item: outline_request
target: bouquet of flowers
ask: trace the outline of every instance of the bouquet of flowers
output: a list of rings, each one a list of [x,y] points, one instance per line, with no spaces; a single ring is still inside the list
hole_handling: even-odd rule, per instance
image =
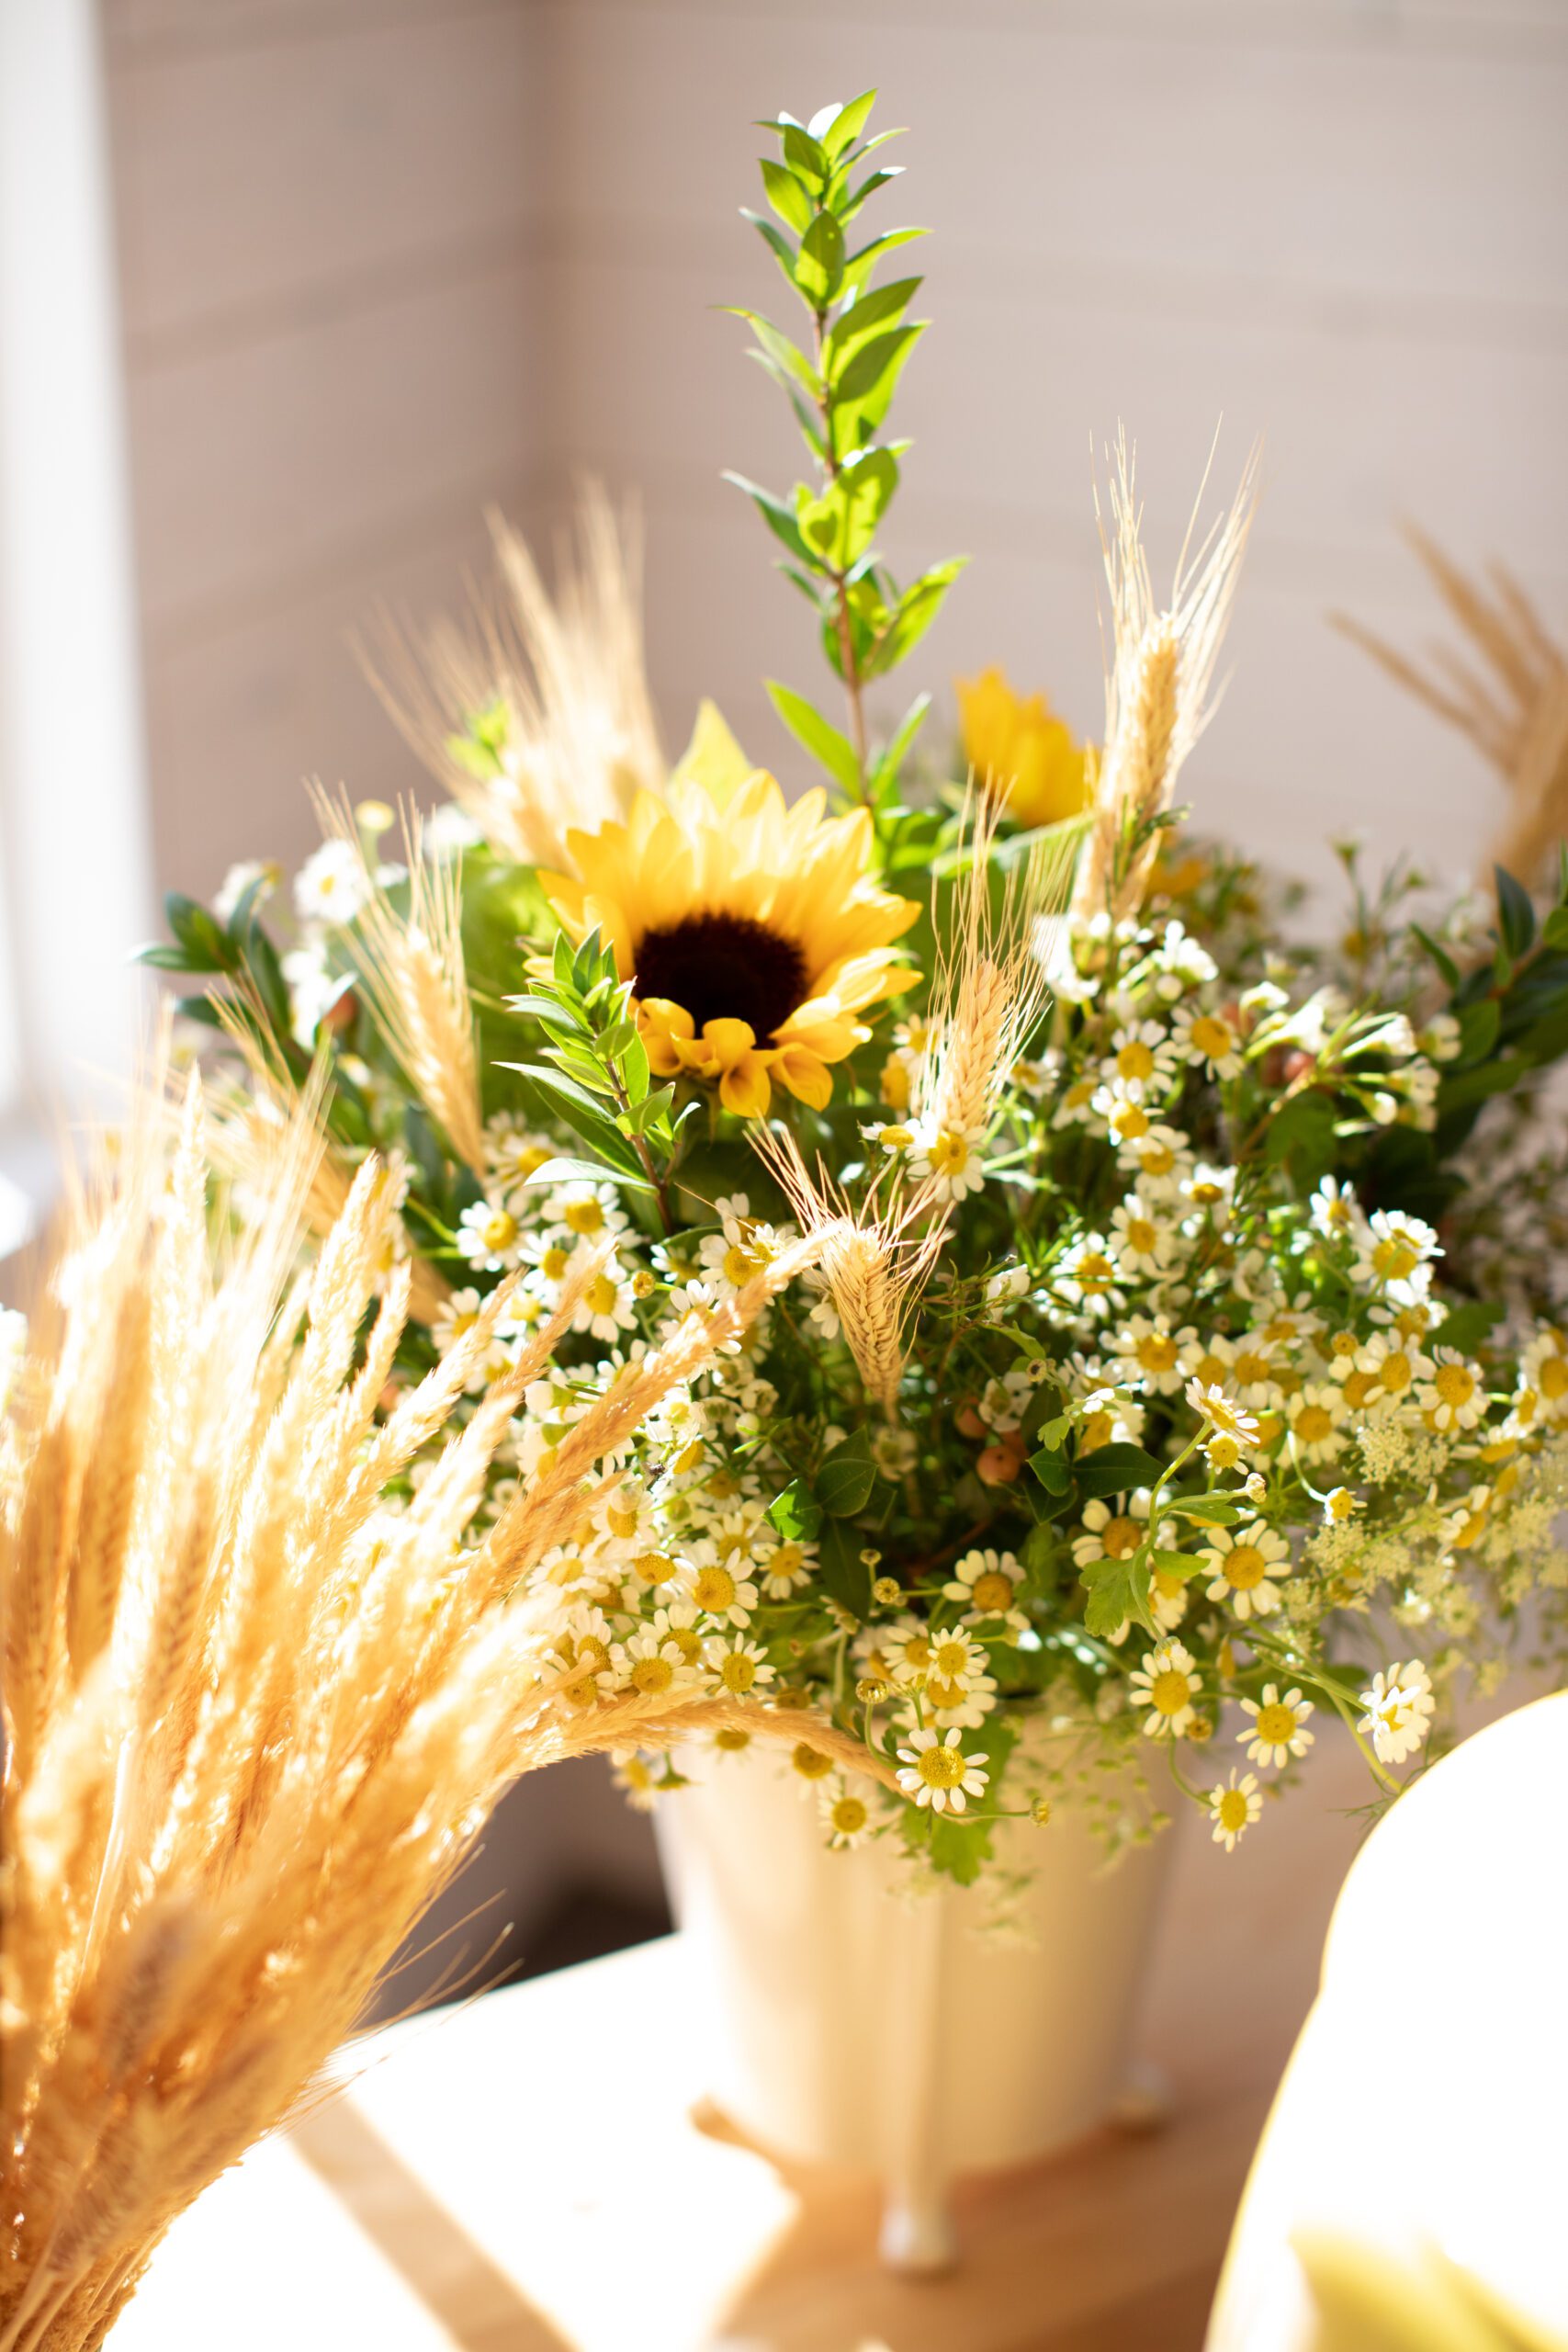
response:
[[[1182,834],[1174,787],[1201,729],[1253,506],[1254,471],[1159,604],[1143,555],[1131,459],[1118,448],[1102,516],[1113,646],[1101,747],[991,673],[961,687],[964,783],[918,752],[928,696],[879,733],[870,704],[942,608],[959,561],[898,584],[876,547],[907,448],[887,429],[920,280],[886,273],[916,230],[862,236],[861,210],[889,177],[867,96],[802,122],[781,116],[756,225],[805,314],[799,341],[747,310],[758,357],[789,398],[810,471],[786,496],[744,482],[815,617],[843,723],[782,683],[769,686],[779,720],[824,778],[790,800],[707,704],[673,767],[661,757],[642,668],[632,555],[605,503],[592,499],[554,598],[516,538],[500,534],[501,597],[471,631],[447,628],[385,690],[450,795],[430,820],[318,797],[326,840],[295,879],[292,942],[267,930],[272,869],[237,872],[212,909],[175,898],[154,964],[212,978],[186,1008],[239,1049],[220,1147],[243,1212],[292,1096],[320,1088],[332,1147],[316,1183],[328,1219],[371,1151],[392,1171],[413,1310],[391,1371],[387,1407],[470,1333],[502,1278],[525,1276],[468,1381],[471,1412],[568,1295],[571,1327],[525,1396],[489,1476],[493,1517],[675,1330],[703,1328],[793,1249],[802,1271],[628,1436],[514,1594],[573,1710],[702,1689],[772,1711],[813,1707],[875,1753],[885,1777],[861,1780],[806,1737],[792,1760],[834,1844],[900,1839],[918,1862],[969,1883],[987,1862],[995,1821],[1081,1799],[1111,1842],[1148,1834],[1137,1782],[1155,1756],[1231,1848],[1330,1714],[1349,1724],[1382,1792],[1427,1747],[1441,1697],[1465,1673],[1488,1688],[1518,1621],[1545,1643],[1568,1575],[1552,1527],[1568,1494],[1568,1347],[1536,1263],[1484,1250],[1465,1168],[1493,1103],[1524,1099],[1568,1044],[1568,874],[1550,908],[1501,871],[1493,900],[1438,909],[1409,872],[1371,888],[1347,848],[1356,917],[1334,950],[1285,948],[1276,899],[1245,860]],[[662,1749],[627,1747],[621,1777],[639,1801],[682,1779]],[[712,1736],[712,1769],[750,1736],[734,1718]]]

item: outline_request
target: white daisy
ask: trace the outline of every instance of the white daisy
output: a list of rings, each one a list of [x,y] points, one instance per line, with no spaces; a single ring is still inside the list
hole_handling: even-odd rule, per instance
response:
[[[983,1795],[989,1777],[982,1757],[964,1754],[961,1747],[962,1731],[955,1725],[941,1736],[933,1730],[916,1731],[908,1744],[897,1750],[902,1767],[896,1775],[901,1791],[919,1806],[938,1813],[947,1810],[962,1814],[969,1798]]]
[[[938,1203],[956,1203],[980,1189],[985,1180],[979,1154],[982,1138],[978,1133],[941,1126],[929,1118],[915,1125],[908,1165],[911,1176],[929,1186],[931,1198]]]
[[[1365,1712],[1357,1727],[1371,1738],[1375,1755],[1385,1763],[1399,1763],[1424,1745],[1437,1704],[1429,1674],[1422,1662],[1416,1660],[1376,1673],[1370,1688],[1358,1695]]]
[[[1224,1845],[1227,1851],[1233,1851],[1238,1838],[1260,1817],[1263,1798],[1255,1774],[1247,1773],[1239,1778],[1233,1768],[1227,1783],[1210,1790],[1208,1797],[1213,1841]]]
[[[1292,1687],[1281,1698],[1274,1682],[1264,1685],[1259,1702],[1245,1697],[1241,1702],[1242,1710],[1252,1721],[1236,1734],[1237,1742],[1245,1747],[1248,1760],[1258,1765],[1284,1766],[1291,1758],[1302,1758],[1315,1738],[1304,1726],[1314,1710],[1312,1703],[1303,1700],[1300,1690]]]
[[[1280,1605],[1280,1593],[1273,1574],[1290,1562],[1289,1544],[1282,1535],[1256,1520],[1232,1529],[1217,1528],[1200,1555],[1212,1573],[1205,1596],[1212,1600],[1230,1600],[1235,1616],[1241,1620],[1275,1613]]]
[[[461,1212],[455,1245],[461,1256],[479,1271],[498,1272],[518,1266],[523,1261],[524,1234],[519,1219],[505,1202],[484,1198]]]
[[[1141,1665],[1129,1679],[1129,1693],[1134,1705],[1148,1709],[1143,1731],[1150,1737],[1183,1737],[1194,1722],[1200,1686],[1194,1659],[1180,1642],[1169,1638],[1144,1656]]]

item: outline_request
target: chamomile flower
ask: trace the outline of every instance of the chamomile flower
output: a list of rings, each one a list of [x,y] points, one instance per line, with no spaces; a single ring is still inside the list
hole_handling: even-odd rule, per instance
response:
[[[1081,1519],[1082,1532],[1072,1541],[1074,1563],[1081,1568],[1101,1560],[1123,1560],[1136,1552],[1144,1538],[1150,1510],[1150,1494],[1142,1488],[1129,1498],[1125,1510],[1113,1510],[1109,1501],[1096,1497],[1085,1505]]]
[[[930,1188],[931,1197],[937,1203],[957,1203],[980,1189],[985,1181],[979,1148],[982,1137],[976,1133],[943,1126],[928,1118],[915,1125],[908,1164],[911,1176]]]
[[[1233,1167],[1198,1161],[1181,1179],[1179,1187],[1183,1199],[1194,1209],[1205,1215],[1218,1218],[1228,1211],[1234,1193],[1236,1172]]]
[[[810,1583],[816,1563],[816,1545],[792,1540],[781,1543],[762,1555],[756,1566],[764,1595],[771,1600],[786,1600]]]
[[[1112,1211],[1110,1246],[1119,1266],[1127,1272],[1151,1278],[1159,1276],[1170,1263],[1176,1250],[1176,1235],[1167,1220],[1135,1193],[1127,1195]]]
[[[902,1767],[896,1775],[901,1791],[919,1807],[940,1813],[947,1809],[956,1814],[965,1811],[968,1798],[983,1796],[989,1777],[983,1757],[962,1752],[962,1730],[954,1725],[940,1736],[935,1730],[916,1731],[897,1752]]]
[[[1090,1233],[1082,1237],[1067,1250],[1050,1278],[1054,1293],[1088,1317],[1098,1318],[1125,1310],[1125,1295],[1119,1286],[1122,1276],[1102,1234]]]
[[[1173,1329],[1168,1315],[1133,1316],[1115,1336],[1112,1368],[1115,1377],[1130,1386],[1141,1386],[1157,1395],[1171,1395],[1183,1384],[1183,1352],[1197,1338],[1192,1327]]]
[[[1139,1190],[1147,1199],[1162,1199],[1179,1195],[1190,1167],[1190,1156],[1186,1138],[1176,1128],[1156,1122],[1142,1134],[1122,1139],[1118,1145],[1122,1162],[1135,1170]]]
[[[1148,1710],[1142,1728],[1149,1737],[1184,1737],[1196,1720],[1196,1703],[1201,1686],[1194,1659],[1180,1642],[1169,1638],[1146,1654],[1129,1679],[1129,1691],[1133,1705]]]
[[[1439,1431],[1471,1430],[1485,1416],[1487,1396],[1479,1370],[1457,1351],[1442,1345],[1436,1347],[1430,1376],[1417,1390],[1417,1400],[1430,1427]]]
[[[1399,1763],[1425,1744],[1437,1705],[1429,1675],[1423,1662],[1413,1660],[1403,1666],[1395,1665],[1376,1674],[1370,1688],[1358,1694],[1364,1712],[1357,1728],[1371,1738],[1375,1755],[1384,1763]]]
[[[1244,1713],[1252,1720],[1236,1734],[1237,1742],[1245,1747],[1248,1760],[1258,1765],[1282,1767],[1292,1758],[1302,1758],[1316,1736],[1304,1727],[1314,1710],[1313,1704],[1303,1699],[1299,1688],[1292,1688],[1280,1696],[1277,1683],[1264,1684],[1259,1701],[1245,1697],[1240,1702]]]
[[[1396,1409],[1414,1400],[1435,1369],[1431,1360],[1396,1332],[1379,1331],[1373,1334],[1356,1356],[1356,1368],[1371,1385],[1363,1393],[1364,1408],[1377,1413]]]
[[[652,1627],[635,1632],[616,1654],[616,1665],[626,1684],[644,1697],[671,1697],[698,1682],[697,1671],[683,1658],[680,1646],[667,1635],[663,1637]]]
[[[1175,1046],[1182,1060],[1201,1068],[1212,1077],[1225,1081],[1238,1075],[1243,1066],[1240,1036],[1224,1014],[1185,1005],[1178,1011],[1173,1035]]]
[[[704,1616],[717,1623],[745,1628],[759,1602],[756,1584],[742,1577],[717,1557],[716,1546],[705,1541],[694,1547],[692,1558],[685,1564],[681,1579],[682,1589]]]
[[[1238,1839],[1259,1818],[1262,1807],[1262,1795],[1255,1774],[1248,1772],[1239,1778],[1233,1768],[1227,1783],[1212,1788],[1207,1798],[1214,1842],[1223,1844],[1227,1851],[1233,1851]]]
[[[731,1697],[744,1697],[774,1679],[775,1669],[759,1645],[739,1632],[726,1639],[715,1638],[704,1645],[704,1663],[720,1688]]]
[[[919,1688],[930,1666],[931,1637],[930,1628],[922,1620],[909,1618],[893,1626],[878,1629],[877,1650],[887,1679],[902,1690]]]
[[[505,1201],[483,1198],[462,1211],[455,1238],[457,1251],[477,1271],[498,1272],[513,1268],[522,1263],[525,1235],[519,1218]]]
[[[1180,1060],[1179,1052],[1168,1032],[1155,1020],[1130,1023],[1117,1029],[1112,1037],[1111,1057],[1102,1069],[1106,1081],[1119,1083],[1133,1100],[1146,1100],[1152,1094],[1165,1091]]]
[[[1358,1237],[1358,1250],[1350,1270],[1352,1280],[1377,1289],[1396,1300],[1421,1298],[1430,1285],[1433,1261],[1444,1254],[1434,1229],[1423,1220],[1402,1212],[1379,1210],[1373,1213],[1364,1234]]]
[[[1170,1633],[1184,1621],[1189,1606],[1189,1586],[1185,1576],[1165,1569],[1156,1568],[1150,1573],[1149,1605],[1157,1627],[1163,1633]]]
[[[650,1813],[656,1808],[657,1786],[653,1766],[637,1751],[612,1751],[613,1782],[624,1794],[629,1806],[638,1812]]]
[[[1235,1616],[1241,1620],[1275,1613],[1281,1599],[1274,1574],[1289,1563],[1290,1552],[1287,1539],[1256,1520],[1231,1529],[1216,1528],[1201,1555],[1212,1573],[1205,1597],[1214,1600],[1229,1600]]]
[[[1311,1199],[1309,1213],[1313,1229],[1326,1239],[1358,1238],[1365,1227],[1365,1220],[1352,1187],[1325,1175],[1319,1182]]]
[[[1348,1408],[1342,1387],[1331,1381],[1306,1383],[1285,1405],[1287,1424],[1296,1454],[1312,1464],[1336,1459],[1346,1442],[1344,1429]]]
[[[348,841],[334,839],[323,842],[302,865],[295,878],[293,888],[296,911],[301,922],[343,926],[352,922],[364,910],[372,896],[372,886],[357,847]]]
[[[1027,1628],[1028,1619],[1017,1604],[1017,1594],[1024,1572],[1013,1553],[987,1548],[969,1550],[954,1565],[952,1577],[942,1587],[943,1597],[957,1601],[964,1612],[962,1622],[967,1625],[999,1619],[1021,1633]]]
[[[607,1342],[614,1342],[621,1331],[633,1328],[636,1321],[636,1295],[632,1278],[611,1260],[589,1281],[576,1305],[570,1329]]]
[[[1239,1447],[1247,1448],[1258,1443],[1259,1432],[1257,1418],[1217,1385],[1206,1385],[1198,1376],[1188,1381],[1184,1395],[1190,1408],[1210,1424],[1217,1434],[1233,1439]]]
[[[875,1824],[865,1799],[846,1787],[836,1792],[823,1791],[820,1801],[822,1823],[831,1847],[841,1850],[863,1846],[874,1831]]]
[[[551,1191],[545,1204],[544,1221],[549,1226],[562,1227],[576,1240],[596,1240],[625,1230],[628,1221],[613,1186],[582,1181],[570,1182]]]
[[[483,1139],[486,1168],[497,1192],[505,1197],[522,1186],[557,1154],[557,1146],[518,1122],[511,1114],[500,1113],[485,1122]]]

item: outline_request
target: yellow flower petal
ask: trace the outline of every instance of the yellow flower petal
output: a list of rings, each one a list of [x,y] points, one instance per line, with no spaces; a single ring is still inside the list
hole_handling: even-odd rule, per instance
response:
[[[768,1065],[771,1057],[753,1051],[744,1054],[735,1065],[726,1069],[720,1080],[720,1099],[726,1108],[743,1117],[758,1117],[765,1114],[770,1105],[771,1091]]]

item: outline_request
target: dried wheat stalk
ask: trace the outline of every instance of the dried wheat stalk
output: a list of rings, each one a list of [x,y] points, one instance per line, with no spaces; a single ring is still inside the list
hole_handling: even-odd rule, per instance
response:
[[[559,549],[559,590],[552,599],[525,540],[498,515],[490,517],[498,576],[489,594],[477,595],[469,627],[443,624],[425,634],[383,612],[363,655],[373,684],[412,748],[502,858],[554,868],[569,865],[565,831],[574,826],[591,831],[626,813],[637,788],[658,789],[666,776],[646,675],[640,610],[640,546],[634,526],[616,516],[603,490],[590,484],[580,501],[574,537]],[[498,704],[506,713],[506,745],[492,768],[462,745],[468,719]]]
[[[1095,782],[1092,825],[1079,861],[1071,912],[1081,921],[1108,912],[1114,922],[1132,914],[1141,901],[1158,847],[1158,836],[1139,840],[1145,827],[1171,806],[1177,775],[1212,713],[1211,688],[1258,500],[1259,451],[1251,451],[1231,507],[1193,552],[1190,531],[1179,560],[1169,606],[1156,608],[1142,539],[1133,453],[1119,434],[1108,496],[1110,530],[1101,516],[1101,541],[1111,608],[1112,656],[1108,673],[1105,750]]]
[[[753,1146],[784,1192],[805,1236],[816,1245],[818,1265],[867,1393],[893,1420],[897,1416],[899,1386],[907,1357],[908,1323],[919,1292],[946,1239],[948,1214],[929,1215],[929,1202],[919,1193],[880,1210],[870,1203],[855,1213],[819,1158],[814,1176],[807,1169],[794,1135],[783,1129],[755,1133]]]
[[[1470,739],[1501,776],[1511,803],[1488,858],[1529,885],[1535,883],[1568,832],[1568,652],[1552,639],[1525,591],[1501,564],[1489,565],[1483,581],[1468,576],[1415,525],[1405,525],[1404,534],[1463,635],[1464,650],[1438,642],[1428,648],[1425,669],[1348,615],[1331,614],[1333,624],[1365,650],[1406,689]]]
[[[1077,834],[1045,835],[1008,875],[999,907],[992,897],[992,846],[1000,812],[997,802],[971,795],[964,810],[959,842],[964,867],[947,924],[937,926],[940,944],[928,1015],[933,1041],[920,1069],[914,1107],[917,1117],[936,1127],[977,1139],[989,1128],[1006,1080],[1048,996],[1046,930],[1064,904],[1078,853]]]
[[[162,1073],[113,1157],[80,1193],[66,1250],[0,1421],[0,1635],[6,1758],[0,1801],[0,2352],[70,2352],[100,2342],[173,2217],[253,2140],[310,2097],[393,1951],[454,1869],[506,1781],[558,1756],[637,1740],[659,1744],[729,1718],[727,1703],[615,1699],[589,1712],[568,1704],[528,1616],[497,1599],[607,1447],[758,1306],[770,1283],[736,1304],[720,1332],[688,1331],[578,1427],[571,1463],[507,1513],[505,1539],[463,1549],[491,1454],[573,1302],[487,1396],[403,1508],[389,1493],[417,1451],[436,1439],[510,1301],[504,1283],[434,1374],[378,1419],[409,1301],[409,1267],[388,1262],[396,1211],[378,1165],[367,1161],[304,1275],[298,1271],[321,1141],[305,1115],[289,1122],[262,1212],[216,1262],[209,1238],[204,1102],[193,1076],[172,1142]],[[813,1716],[756,1708],[749,1727],[884,1770]]]
[[[485,1160],[476,1043],[461,936],[460,865],[454,860],[425,857],[420,814],[406,805],[400,816],[407,870],[407,910],[400,913],[370,873],[355,822],[344,797],[333,797],[315,785],[310,795],[324,836],[343,842],[361,865],[367,898],[353,924],[364,991],[415,1093],[442,1127],[460,1159],[481,1172]]]

